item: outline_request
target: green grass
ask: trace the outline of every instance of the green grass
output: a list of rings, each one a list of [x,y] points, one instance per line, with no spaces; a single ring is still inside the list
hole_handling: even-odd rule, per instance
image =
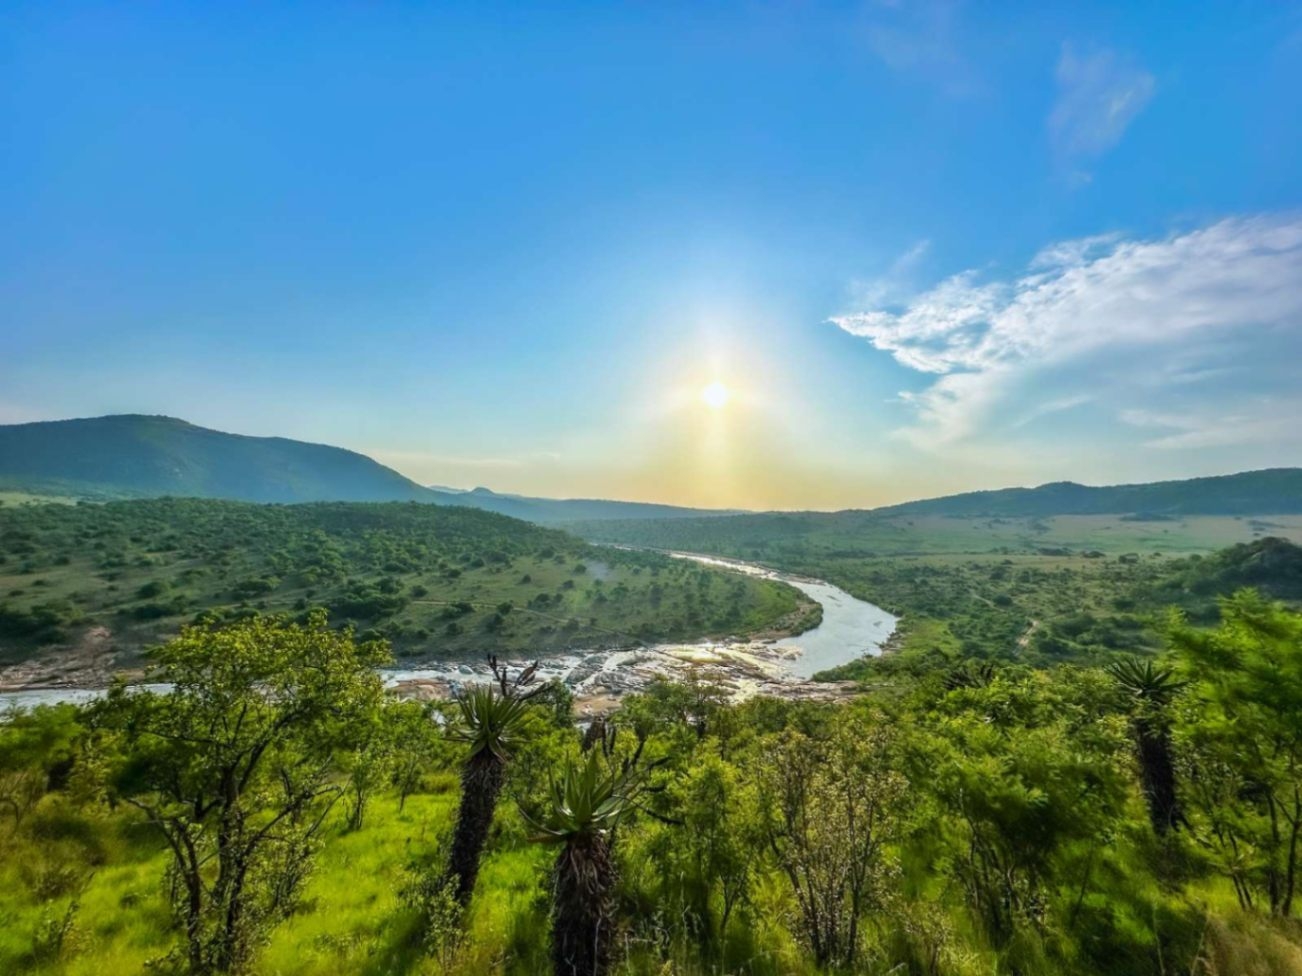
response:
[[[1013,970],[1030,976],[1111,972],[1198,973],[1202,976],[1297,976],[1302,973],[1302,923],[1240,911],[1227,881],[1201,868],[1191,841],[1177,866],[1148,831],[1137,783],[1130,782],[1117,813],[1116,830],[1099,851],[1078,909],[1071,909],[1080,878],[1069,869],[1044,891],[1062,928],[1025,926],[1011,945],[993,947],[979,929],[940,861],[938,844],[959,842],[925,801],[890,846],[903,860],[885,879],[889,891],[865,913],[865,949],[853,973],[871,976],[903,973],[909,945],[937,943],[943,976],[981,976]],[[342,807],[333,811],[301,903],[257,951],[251,971],[259,976],[536,976],[549,971],[549,868],[556,849],[531,843],[514,799],[529,792],[524,753],[555,763],[556,743],[573,743],[573,732],[552,729],[551,745],[540,731],[521,752],[503,798],[459,945],[433,953],[418,941],[418,918],[401,896],[413,860],[436,864],[459,800],[456,767],[440,765],[401,809],[392,793],[373,797],[363,829],[347,832]],[[147,971],[181,943],[164,898],[168,855],[156,834],[129,809],[49,793],[18,829],[7,816],[0,823],[0,973],[40,976],[126,976]],[[706,946],[693,935],[669,893],[690,859],[668,868],[663,860],[690,842],[683,826],[642,817],[620,828],[617,845],[622,871],[617,976],[817,976],[807,947],[797,942],[797,908],[788,880],[760,846],[754,850],[752,890],[719,944]],[[871,702],[846,705],[735,707],[736,722],[720,721],[704,739],[687,726],[655,732],[650,750],[669,757],[667,802],[678,803],[677,784],[700,764],[728,756],[742,782],[753,778],[773,740],[753,741],[747,722],[770,724],[776,710],[812,730]],[[40,956],[37,947],[50,919],[62,918],[73,896],[68,892],[40,893],[53,867],[87,879],[62,952]],[[766,800],[747,789],[736,799],[757,816]],[[930,784],[915,777],[912,792],[925,798]],[[1153,963],[1159,943],[1170,966]],[[909,730],[932,720],[915,712]],[[1182,875],[1178,888],[1158,878]]]
[[[570,529],[591,540],[715,553],[776,563],[821,552],[843,558],[925,554],[1034,553],[1046,547],[1119,554],[1127,552],[1200,553],[1266,536],[1278,536],[1302,543],[1302,516],[1189,516],[1143,522],[1124,515],[1081,515],[1013,518],[883,515],[855,511],[834,513],[777,513],[709,519],[632,520],[574,523]]]
[[[435,847],[440,833],[449,830],[457,800],[454,777],[443,777],[441,792],[411,795],[400,813],[396,796],[379,796],[372,801],[363,830],[344,831],[342,808],[336,810],[301,905],[292,918],[275,929],[270,942],[260,951],[255,971],[270,976],[439,971],[412,938],[416,919],[400,898],[409,859]],[[113,837],[80,897],[75,924],[61,959],[41,962],[32,957],[45,918],[62,917],[72,897],[63,895],[41,903],[33,895],[32,872],[55,857],[73,862],[87,852],[27,844],[0,867],[0,971],[90,976],[137,973],[176,945],[162,882],[169,858],[149,829],[126,816],[92,821],[97,837]],[[459,972],[488,972],[504,946],[521,941],[513,968],[495,970],[523,974],[545,964],[546,908],[542,896],[551,851],[523,841],[492,853],[481,872],[480,896],[472,904]]]

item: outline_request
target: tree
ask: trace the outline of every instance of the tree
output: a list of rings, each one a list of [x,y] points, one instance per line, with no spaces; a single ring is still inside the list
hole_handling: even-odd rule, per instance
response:
[[[675,791],[684,831],[660,831],[650,852],[673,901],[672,914],[682,917],[688,931],[706,947],[717,947],[722,964],[728,926],[734,914],[750,893],[756,850],[763,850],[765,838],[761,831],[760,802],[755,790],[746,788],[737,768],[718,756],[703,749],[696,752]]]
[[[110,780],[114,794],[140,810],[163,835],[172,853],[172,900],[185,933],[188,967],[193,974],[244,970],[264,933],[291,910],[312,863],[317,832],[339,794],[336,757],[379,708],[384,689],[373,667],[389,659],[382,643],[356,644],[351,632],[330,630],[324,613],[316,612],[301,626],[267,618],[248,619],[228,628],[193,627],[154,652],[150,679],[171,686],[167,693],[128,689],[120,683],[94,711],[94,718],[116,744],[119,758]]]
[[[1199,841],[1216,853],[1244,908],[1264,903],[1273,915],[1293,914],[1302,849],[1302,654],[1302,615],[1265,600],[1253,591],[1242,591],[1221,603],[1221,624],[1213,630],[1196,630],[1177,621],[1171,634],[1183,674],[1191,683],[1190,703],[1176,731],[1188,754],[1190,818]]]
[[[452,734],[470,745],[462,766],[462,792],[449,856],[448,879],[454,882],[457,900],[463,906],[468,904],[475,885],[480,861],[492,824],[511,750],[522,728],[529,701],[545,690],[547,685],[533,685],[538,663],[529,666],[512,681],[506,668],[490,655],[489,662],[497,685],[477,685],[464,690],[457,698],[460,722]]]
[[[442,740],[429,703],[402,701],[393,704],[388,710],[388,723],[392,733],[394,748],[390,769],[391,780],[399,794],[399,811],[404,810],[406,800],[418,787],[422,777],[431,764],[431,757],[439,750]]]
[[[1128,780],[1117,756],[1125,754],[1124,730],[1118,718],[1099,719],[1099,710],[1110,692],[1107,677],[1099,672],[1020,673],[1006,668],[985,687],[966,687],[947,692],[937,700],[918,700],[918,734],[912,741],[911,779],[938,807],[931,831],[942,839],[938,864],[960,884],[972,912],[995,947],[1006,948],[1025,925],[1044,932],[1055,904],[1071,904],[1067,919],[1087,895],[1094,868],[1107,848],[1124,809]]]
[[[10,815],[15,830],[45,794],[66,780],[76,758],[78,742],[82,734],[76,708],[70,705],[41,706],[30,711],[9,713],[0,722],[0,815]]]
[[[1183,821],[1176,790],[1176,778],[1172,744],[1170,707],[1175,697],[1186,684],[1178,679],[1173,669],[1159,666],[1151,660],[1126,659],[1112,664],[1106,669],[1130,698],[1130,726],[1140,773],[1141,784],[1153,828],[1160,836],[1176,828]]]
[[[377,709],[358,726],[351,748],[343,755],[341,764],[346,774],[344,786],[345,826],[348,831],[359,831],[364,825],[366,809],[375,790],[391,780],[402,744],[398,738],[405,724],[398,718],[399,708],[397,702],[386,702],[383,708]]]
[[[612,849],[612,836],[618,824],[636,808],[637,797],[644,787],[646,768],[639,769],[636,757],[617,766],[610,761],[609,749],[589,749],[579,761],[569,760],[561,777],[552,783],[549,800],[541,816],[525,818],[535,830],[535,841],[561,845],[553,867],[552,920],[552,955],[554,976],[604,976],[609,972],[615,920],[615,890],[617,875]]]
[[[858,948],[860,919],[880,894],[887,867],[885,845],[895,830],[907,784],[890,762],[891,736],[885,723],[857,718],[840,722],[831,737],[821,741],[789,731],[766,752],[761,774],[761,788],[772,804],[765,830],[770,851],[791,885],[799,910],[802,936],[819,966],[853,964]]]

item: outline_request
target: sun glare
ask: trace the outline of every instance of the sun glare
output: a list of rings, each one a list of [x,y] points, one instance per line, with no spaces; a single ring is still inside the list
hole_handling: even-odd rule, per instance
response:
[[[701,393],[701,400],[712,409],[720,409],[727,404],[730,396],[728,388],[723,384],[717,381],[711,383],[704,387]]]

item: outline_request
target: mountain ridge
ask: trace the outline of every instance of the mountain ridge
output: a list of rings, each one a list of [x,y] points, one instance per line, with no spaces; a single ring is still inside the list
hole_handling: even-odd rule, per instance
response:
[[[212,498],[280,504],[320,501],[413,501],[477,508],[538,523],[603,518],[705,516],[727,513],[657,504],[593,499],[551,499],[501,494],[480,487],[469,492],[425,487],[366,455],[340,447],[273,436],[267,437],[222,432],[164,415],[120,414],[107,416],[0,425],[0,488],[97,500],[167,496]]]
[[[1033,488],[1018,487],[968,492],[865,510],[877,515],[941,515],[957,517],[1027,517],[1061,515],[1124,514],[1143,516],[1291,514],[1302,514],[1302,468],[1278,467],[1213,476],[1093,487],[1072,481],[1049,482]]]
[[[616,519],[709,518],[753,514],[734,510],[707,510],[652,503],[585,498],[550,499],[496,492],[481,485],[468,490],[422,485],[366,455],[340,447],[275,436],[266,437],[222,432],[164,415],[124,414],[0,426],[0,488],[97,500],[165,496],[217,498],[267,503],[323,501],[413,501],[478,508],[542,524]],[[1191,515],[1302,514],[1302,468],[1273,468],[1231,474],[1095,487],[1072,481],[1052,481],[1038,486],[982,490],[865,509],[842,510],[883,516],[1028,517],[1061,515],[1124,514],[1139,520]]]

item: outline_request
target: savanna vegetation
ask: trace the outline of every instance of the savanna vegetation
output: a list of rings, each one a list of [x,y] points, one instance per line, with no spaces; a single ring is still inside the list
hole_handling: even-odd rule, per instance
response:
[[[1215,627],[1169,617],[1158,655],[1102,668],[973,662],[912,677],[844,704],[812,704],[761,698],[730,705],[705,685],[655,685],[585,732],[575,728],[565,691],[498,667],[494,686],[464,689],[459,702],[425,706],[384,696],[373,670],[388,648],[333,627],[319,612],[300,624],[266,617],[189,629],[150,656],[166,693],[119,687],[100,703],[13,715],[0,729],[0,972],[57,974],[177,973],[680,974],[1301,974],[1302,616],[1247,589],[1223,601]]]
[[[198,621],[233,621],[265,613],[307,614],[321,607],[336,626],[350,625],[369,639],[384,638],[400,658],[448,658],[489,651],[543,653],[574,647],[629,646],[639,642],[742,634],[784,625],[798,628],[807,603],[791,588],[653,554],[589,546],[573,536],[473,509],[413,503],[330,503],[278,506],[195,499],[153,499],[101,504],[0,506],[0,664],[23,660],[46,648],[60,649],[55,664],[109,648],[118,653],[114,665],[130,664],[134,653],[177,632],[182,624]]]
[[[668,549],[683,549],[749,560],[833,582],[853,595],[886,608],[902,618],[889,656],[853,662],[823,676],[881,681],[904,669],[918,675],[973,658],[1045,666],[1065,662],[1100,665],[1136,652],[1153,653],[1162,646],[1164,609],[1175,605],[1204,625],[1218,619],[1218,598],[1244,586],[1257,587],[1273,598],[1302,603],[1302,519],[1296,516],[1244,517],[1069,516],[1045,518],[1001,518],[911,517],[845,512],[773,514],[705,520],[590,522],[574,527],[588,538]]]
[[[433,645],[462,655],[482,647],[538,651],[604,634],[604,620],[656,634],[755,627],[798,611],[790,589],[648,553],[602,548],[491,514],[413,504],[268,506],[188,500],[0,508],[4,625],[19,648],[35,648],[96,626],[136,637],[155,686],[117,686],[100,702],[13,714],[0,723],[0,973],[500,974],[758,976],[833,974],[1302,974],[1302,613],[1302,551],[1261,520],[1215,523],[1248,538],[1221,551],[1198,551],[1187,523],[1118,519],[1078,527],[948,519],[943,525],[866,522],[859,534],[768,516],[785,529],[756,536],[751,517],[702,520],[689,544],[655,522],[630,541],[750,558],[824,578],[905,615],[896,653],[842,668],[866,693],[836,704],[757,698],[734,704],[708,683],[655,684],[586,728],[577,728],[568,690],[491,660],[493,684],[460,688],[454,701],[425,705],[385,695],[375,669],[398,654]],[[1158,549],[1162,526],[1182,528],[1184,544]]]

